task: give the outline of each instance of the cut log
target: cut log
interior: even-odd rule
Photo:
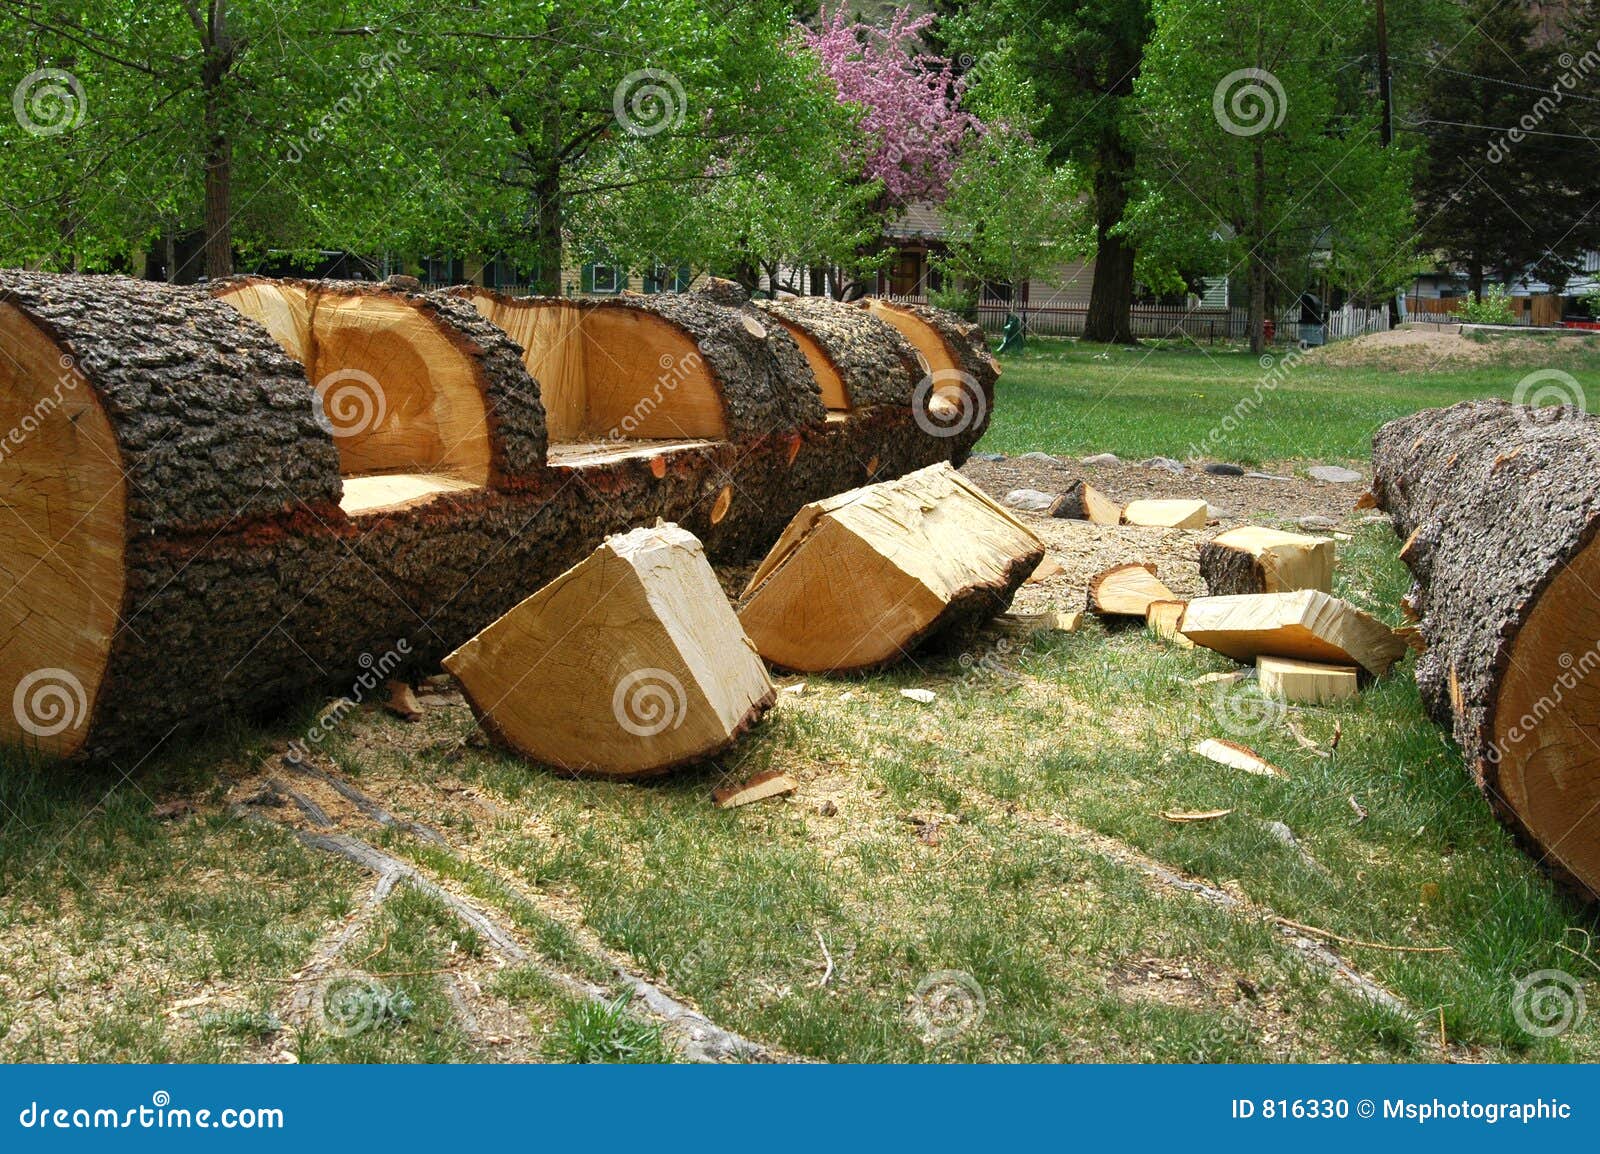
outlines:
[[[1262,694],[1290,702],[1314,705],[1326,705],[1356,698],[1358,691],[1358,669],[1354,666],[1317,663],[1278,657],[1264,656],[1257,661],[1258,679]]]
[[[1373,676],[1382,676],[1407,650],[1406,643],[1381,621],[1341,600],[1315,589],[1288,593],[1197,598],[1188,603],[1180,629],[1194,642],[1247,664],[1264,655],[1332,664],[1359,665]]]
[[[880,404],[908,406],[925,371],[914,348],[898,330],[869,311],[824,297],[801,297],[778,301],[763,301],[757,306],[784,326],[799,345],[821,387],[824,404],[832,412]]]
[[[1209,504],[1202,500],[1180,499],[1137,500],[1126,506],[1123,512],[1123,519],[1126,524],[1155,527],[1193,529],[1203,529],[1208,519]]]
[[[11,434],[0,449],[0,489],[12,516],[0,542],[0,694],[12,693],[15,710],[0,710],[0,735],[50,756],[91,756],[131,766],[161,744],[242,714],[262,719],[316,693],[376,701],[387,678],[415,676],[587,555],[609,535],[660,519],[684,524],[719,561],[762,556],[799,507],[863,483],[965,456],[988,416],[953,436],[927,430],[908,405],[879,404],[829,416],[799,345],[765,314],[695,299],[631,298],[602,306],[649,314],[617,325],[618,333],[671,331],[670,348],[708,371],[728,437],[549,442],[539,385],[526,369],[523,349],[464,300],[397,285],[245,280],[198,288],[109,276],[84,277],[0,271],[0,373]],[[624,380],[625,417],[647,418],[681,378],[658,363],[627,346],[615,354],[638,371]]]
[[[801,509],[754,574],[744,594],[739,618],[761,655],[780,667],[807,672],[869,669],[898,661],[936,632],[976,625],[1005,609],[1018,586],[1041,561],[1044,545],[1024,526],[948,465],[936,465],[894,480],[850,491]]]
[[[1180,627],[1187,602],[1182,600],[1159,600],[1150,602],[1145,613],[1147,627],[1158,636],[1183,648],[1193,648],[1195,643],[1182,634]]]
[[[1085,520],[1095,524],[1113,526],[1121,524],[1123,516],[1122,507],[1080,478],[1048,509],[1051,516],[1063,519]]]
[[[912,407],[925,427],[948,436],[961,435],[985,421],[994,401],[994,387],[1001,369],[989,351],[982,328],[946,311],[926,306],[868,298],[856,304],[899,331],[916,351],[924,374],[913,394]]]
[[[713,791],[713,799],[717,807],[724,809],[734,808],[773,797],[790,794],[798,790],[798,784],[791,778],[777,770],[768,770],[756,774],[744,782],[720,787]]]
[[[595,553],[525,601],[444,659],[484,729],[506,746],[538,762],[575,773],[614,777],[645,777],[712,756],[728,747],[774,703],[776,691],[740,628],[697,539],[670,523],[609,538]]]
[[[1264,527],[1248,526],[1226,531],[1200,547],[1200,570],[1211,596],[1288,592],[1310,588],[1331,593],[1336,544],[1329,538],[1290,533]]]
[[[1155,566],[1144,563],[1117,565],[1092,577],[1088,585],[1087,603],[1090,611],[1101,616],[1120,616],[1145,617],[1152,602],[1181,600],[1157,578]]]
[[[1386,424],[1374,438],[1374,485],[1377,506],[1392,516],[1398,538],[1412,540],[1404,558],[1416,583],[1407,599],[1419,617],[1426,650],[1415,663],[1417,685],[1429,715],[1449,728],[1493,810],[1540,863],[1592,900],[1600,895],[1600,604],[1600,418],[1565,405],[1533,408],[1486,400],[1426,411]]]

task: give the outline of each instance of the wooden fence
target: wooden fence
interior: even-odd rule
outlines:
[[[1223,309],[1195,307],[1135,305],[1130,314],[1131,333],[1135,338],[1184,339],[1206,344],[1246,342],[1249,335],[1249,310],[1239,307]],[[1087,305],[1028,306],[1020,311],[1029,334],[1044,336],[1081,336],[1085,326]],[[1323,337],[1331,341],[1389,329],[1387,309],[1363,309],[1348,305],[1329,314]],[[1275,341],[1298,342],[1303,337],[1298,308],[1284,310],[1273,322]],[[1013,306],[1009,302],[985,301],[979,304],[979,321],[987,331],[1000,332]]]

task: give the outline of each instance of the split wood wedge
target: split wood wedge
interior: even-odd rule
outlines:
[[[1153,602],[1180,600],[1157,578],[1154,566],[1146,563],[1133,563],[1111,567],[1090,579],[1087,596],[1088,609],[1097,615],[1144,617]]]
[[[444,659],[485,730],[507,746],[535,760],[570,772],[613,777],[654,775],[725,750],[774,703],[776,692],[726,599],[696,537],[668,523],[612,537],[585,560],[536,593]]]
[[[1389,626],[1342,600],[1314,589],[1288,593],[1199,598],[1189,601],[1180,630],[1195,643],[1247,663],[1265,655],[1336,664],[1359,665],[1373,676],[1382,676],[1407,650],[1407,645]]]
[[[937,631],[981,622],[1004,610],[1018,587],[1044,557],[1043,543],[1017,520],[947,464],[938,464],[893,480],[849,491],[802,508],[757,570],[744,593],[739,619],[760,654],[775,665],[805,673],[868,669],[896,662]]]

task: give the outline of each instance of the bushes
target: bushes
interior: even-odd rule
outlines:
[[[1510,325],[1516,323],[1516,315],[1510,302],[1510,295],[1503,286],[1490,286],[1486,291],[1463,303],[1460,313],[1463,322],[1478,324]]]

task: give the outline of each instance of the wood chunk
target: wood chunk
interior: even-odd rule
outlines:
[[[1088,609],[1098,615],[1145,617],[1151,602],[1178,600],[1171,590],[1157,579],[1155,567],[1144,562],[1115,566],[1096,575],[1090,581],[1088,591]]]
[[[784,773],[774,770],[768,770],[756,774],[742,783],[724,786],[713,791],[713,799],[718,809],[730,809],[773,797],[790,794],[798,790],[798,784]]]
[[[1123,510],[1121,506],[1082,479],[1078,479],[1049,509],[1049,514],[1054,518],[1084,520],[1095,524],[1113,526],[1121,524]]]
[[[1146,611],[1146,623],[1148,628],[1158,636],[1183,648],[1194,648],[1194,643],[1181,633],[1180,626],[1187,602],[1182,600],[1158,600],[1150,603]]]
[[[1064,566],[1055,558],[1051,556],[1044,556],[1039,563],[1026,579],[1026,583],[1037,584],[1066,572]]]
[[[724,751],[775,702],[775,690],[726,599],[697,539],[676,525],[664,524],[612,537],[586,559],[531,596],[443,660],[486,731],[507,746],[535,760],[576,773],[627,778],[659,773]]]
[[[1208,738],[1194,746],[1192,752],[1220,764],[1256,775],[1282,778],[1288,775],[1248,747],[1228,740]]]
[[[387,682],[384,709],[389,712],[409,722],[421,721],[423,715],[423,710],[411,686],[403,680],[394,679]]]
[[[1200,570],[1211,596],[1288,592],[1310,588],[1330,593],[1335,559],[1335,543],[1329,538],[1290,533],[1264,527],[1248,526],[1226,531],[1200,547]]]
[[[1040,539],[958,472],[942,463],[893,480],[860,488],[803,507],[757,570],[745,592],[739,617],[761,656],[783,668],[806,672],[870,669],[897,662],[938,631],[974,625],[1005,609],[1020,583],[1038,567],[1045,551]]]
[[[1231,814],[1235,811],[1230,808],[1201,811],[1161,811],[1160,816],[1167,821],[1179,824],[1201,822],[1216,820]]]
[[[1355,666],[1325,664],[1263,655],[1257,662],[1258,678],[1261,690],[1266,695],[1301,704],[1324,705],[1355,698],[1358,692],[1358,671]]]
[[[1206,501],[1193,499],[1157,499],[1133,501],[1123,510],[1123,520],[1125,524],[1157,527],[1196,529],[1204,528],[1208,518],[1208,505]]]
[[[1264,655],[1341,665],[1358,664],[1374,676],[1382,676],[1406,651],[1407,645],[1389,626],[1344,601],[1315,589],[1286,593],[1197,598],[1189,602],[1181,628],[1183,633],[1196,643],[1246,663]]]
[[[1076,632],[1081,623],[1082,612],[1045,611],[1027,614],[1005,613],[995,618],[992,624],[1003,632],[1019,635],[1026,635],[1041,631]]]

